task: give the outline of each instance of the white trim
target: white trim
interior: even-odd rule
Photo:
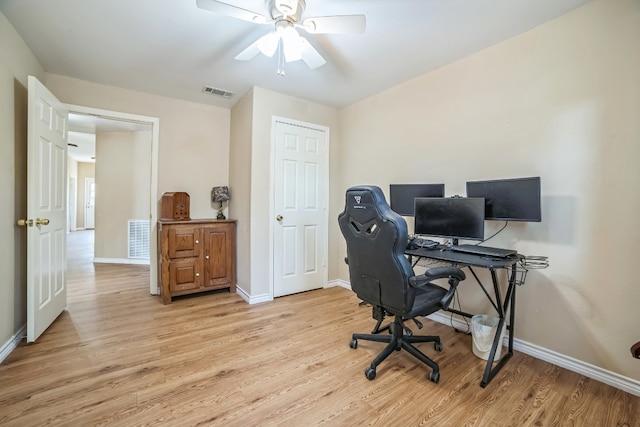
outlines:
[[[333,281],[329,281],[325,287],[326,288],[336,287],[340,287],[344,288],[348,290],[352,290],[349,282],[342,280],[331,280]]]
[[[640,397],[640,381],[636,380],[579,360],[533,344],[514,337],[513,349],[536,358],[577,373]],[[437,322],[451,326],[459,330],[465,331],[468,327],[466,323],[460,319],[456,317],[451,318],[446,312],[438,312],[426,317]],[[503,345],[508,345],[508,335],[504,337]]]
[[[118,264],[144,265],[150,265],[150,259],[122,258],[106,258],[96,257],[92,259],[94,263]]]
[[[634,395],[640,396],[640,381],[636,380],[579,360],[553,351],[530,343],[514,337],[513,349],[523,353],[592,379],[596,380]],[[450,313],[439,311],[426,317],[432,320],[452,327],[458,330],[467,331],[470,326],[470,318],[468,324],[455,315],[452,317]],[[334,286],[339,286],[351,289],[349,281],[335,280],[328,283],[327,287]],[[508,335],[504,337],[503,345],[508,345]]]
[[[152,267],[150,270],[150,293],[153,295],[159,295],[160,286],[158,276],[157,242],[158,188],[159,126],[159,118],[153,117],[95,108],[71,104],[64,104],[70,113],[86,114],[108,119],[143,123],[152,125],[151,158],[150,213],[150,259],[149,263]]]
[[[0,363],[2,363],[9,355],[20,343],[24,339],[26,335],[26,323],[0,348]]]
[[[250,304],[256,304],[266,302],[273,301],[272,295],[266,294],[260,295],[255,297],[250,295],[243,289],[236,284],[236,293],[247,302]]]

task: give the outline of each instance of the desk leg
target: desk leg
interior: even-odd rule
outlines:
[[[513,355],[514,314],[515,294],[515,278],[516,268],[514,264],[512,269],[508,287],[504,302],[501,306],[500,318],[485,370],[480,386],[484,388],[501,369]],[[507,353],[503,355],[496,366],[492,369],[493,364],[498,346],[503,344],[500,341],[501,332],[505,322],[505,314],[509,311],[509,323],[508,327],[509,333],[509,341]],[[497,277],[494,270],[491,270],[494,287],[496,294],[497,303],[500,305],[500,295],[498,285]]]

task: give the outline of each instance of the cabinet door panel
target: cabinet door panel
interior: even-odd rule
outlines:
[[[186,259],[182,259],[169,262],[169,285],[171,293],[177,293],[201,288],[203,286],[204,274],[202,270],[202,265],[198,258],[190,258]]]
[[[197,257],[200,254],[202,246],[202,237],[200,228],[189,225],[180,225],[169,228],[168,233],[168,240],[169,258]]]
[[[235,236],[233,232],[234,227],[227,224],[209,226],[204,229],[204,238],[206,246],[205,251],[205,267],[207,270],[207,278],[206,287],[219,287],[235,285],[235,266],[234,262],[235,252]]]

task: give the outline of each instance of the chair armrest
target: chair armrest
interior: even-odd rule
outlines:
[[[461,269],[454,267],[438,267],[427,270],[423,275],[410,277],[409,282],[411,286],[418,288],[427,284],[434,280],[444,278],[449,278],[448,282],[450,286],[447,292],[440,301],[440,306],[444,309],[448,308],[453,298],[457,286],[460,281],[465,280],[466,276]]]
[[[465,280],[466,276],[464,272],[460,269],[456,267],[437,267],[426,270],[423,276],[427,277],[431,280],[442,278],[454,278],[460,281]]]

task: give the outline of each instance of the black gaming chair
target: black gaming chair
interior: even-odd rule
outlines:
[[[358,339],[389,343],[365,371],[365,375],[370,381],[376,377],[376,367],[394,351],[404,349],[431,368],[430,380],[437,383],[439,379],[439,366],[416,348],[412,343],[433,342],[436,350],[441,351],[442,347],[439,336],[414,336],[403,323],[412,318],[418,326],[422,326],[415,316],[425,316],[448,307],[454,295],[457,284],[466,277],[460,269],[453,267],[431,268],[422,275],[416,276],[410,263],[404,254],[408,241],[407,225],[403,218],[391,210],[380,188],[375,186],[357,186],[347,189],[345,210],[338,217],[339,226],[346,242],[351,287],[358,297],[373,306],[373,316],[378,322],[371,334],[353,334],[350,346],[355,349]],[[437,279],[448,279],[449,290],[430,282]],[[394,316],[394,321],[384,328],[379,328],[386,315]],[[378,333],[388,328],[389,334]]]

